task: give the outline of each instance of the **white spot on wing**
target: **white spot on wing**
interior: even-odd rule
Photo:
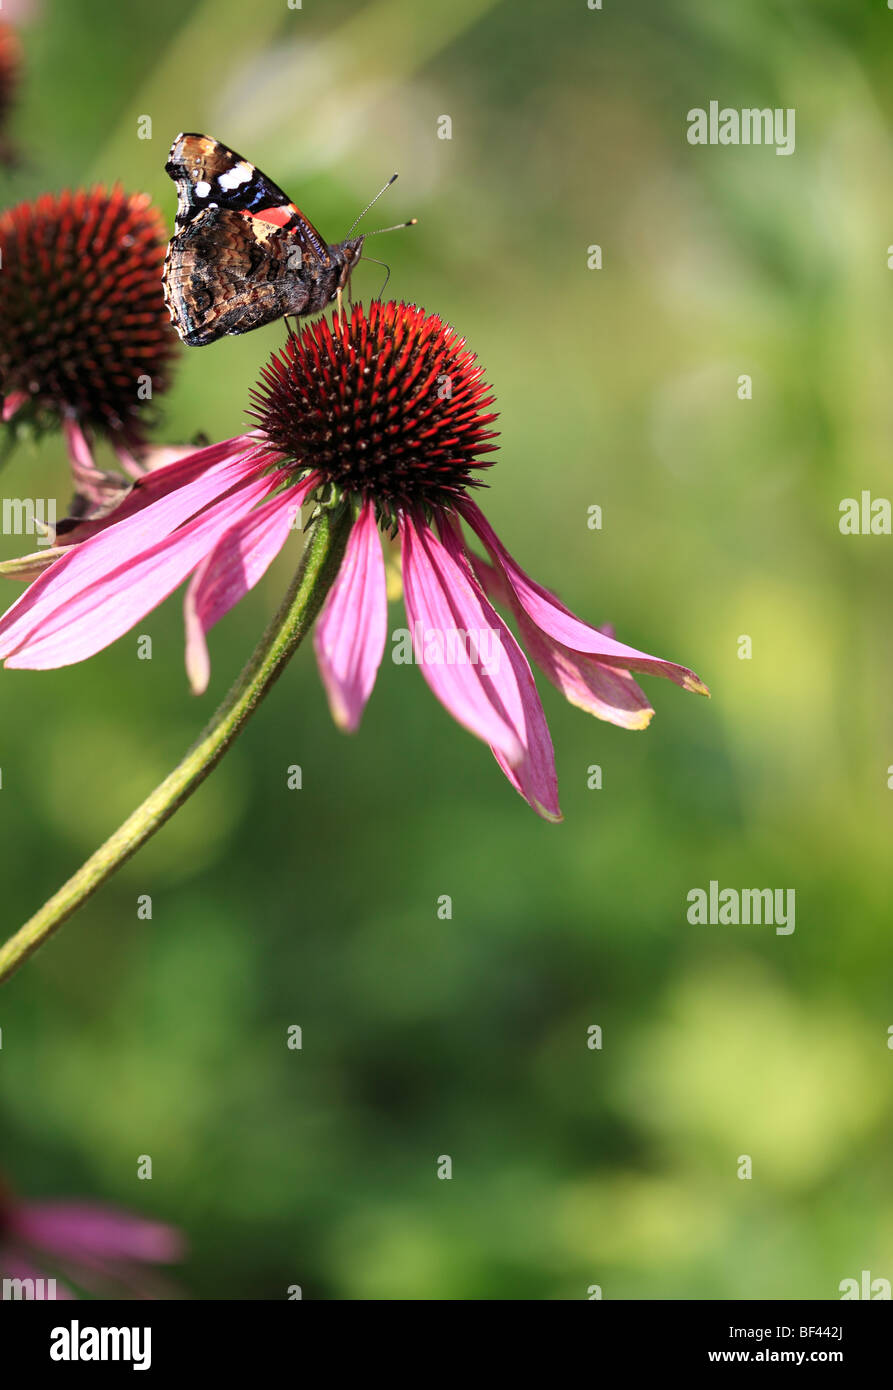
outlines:
[[[241,185],[250,181],[253,174],[253,168],[243,161],[234,165],[232,169],[219,176],[218,181],[220,187],[226,190],[233,190]]]
[[[203,180],[196,183],[195,188],[196,197],[203,199],[208,197],[211,191],[211,184],[208,182]]]

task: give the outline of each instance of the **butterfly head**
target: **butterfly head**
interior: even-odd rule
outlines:
[[[361,256],[363,244],[365,238],[362,236],[354,238],[348,238],[339,245],[338,250],[340,254],[340,271],[336,289],[344,290],[347,286],[351,275]]]

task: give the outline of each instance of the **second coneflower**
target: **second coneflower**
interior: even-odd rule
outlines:
[[[271,359],[253,396],[257,431],[190,455],[146,476],[94,534],[54,561],[0,620],[0,654],[8,667],[47,669],[78,662],[112,643],[191,575],[186,597],[187,666],[194,689],[203,690],[210,676],[206,632],[259,580],[289,537],[302,504],[315,502],[319,514],[350,513],[352,521],[344,556],[315,627],[316,652],[333,715],[342,728],[356,729],[376,678],[387,638],[387,595],[381,533],[399,538],[405,601],[415,660],[435,696],[458,721],[488,744],[510,782],[542,817],[560,819],[552,744],[528,661],[494,603],[509,611],[534,662],[572,703],[625,728],[644,728],[654,711],[630,672],[666,676],[687,690],[707,692],[691,670],[637,650],[577,618],[556,596],[528,576],[503,546],[471,495],[495,447],[490,395],[474,355],[441,319],[409,305],[373,303],[369,310],[307,326]]]
[[[0,411],[5,428],[16,431],[24,421],[37,430],[62,425],[79,497],[77,515],[93,514],[121,494],[120,479],[101,470],[93,458],[93,443],[98,436],[110,440],[126,473],[133,477],[142,473],[140,457],[145,445],[147,418],[158,395],[166,388],[177,341],[164,306],[161,278],[167,234],[162,217],[146,195],[100,188],[44,195],[0,214]]]

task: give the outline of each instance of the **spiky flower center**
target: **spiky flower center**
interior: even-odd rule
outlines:
[[[373,498],[383,516],[392,516],[398,509],[419,504],[446,505],[475,483],[473,473],[493,462],[482,457],[495,450],[494,414],[485,413],[493,400],[483,379],[483,371],[463,340],[438,317],[404,304],[374,302],[367,311],[357,304],[349,315],[305,326],[267,365],[253,397],[253,413],[271,447],[302,470],[315,469],[341,493]]]
[[[20,204],[0,216],[0,391],[5,400],[25,398],[36,421],[71,413],[83,424],[122,435],[136,443],[142,437],[141,418],[147,403],[165,388],[171,356],[177,341],[164,306],[161,279],[166,238],[163,220],[146,195],[126,195],[121,189],[99,189],[40,196],[35,202]]]

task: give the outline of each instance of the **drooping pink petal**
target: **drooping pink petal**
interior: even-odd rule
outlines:
[[[349,732],[356,731],[373,687],[383,655],[387,636],[387,603],[385,569],[374,504],[366,500],[351,531],[341,568],[314,628],[314,647],[333,718],[338,726]]]
[[[83,660],[109,645],[167,597],[208,554],[231,526],[235,525],[270,490],[268,477],[245,481],[182,527],[136,555],[123,560],[117,547],[105,556],[110,566],[82,589],[72,594],[69,585],[63,598],[50,606],[53,594],[45,594],[40,619],[35,623],[32,612],[18,626],[18,631],[4,632],[0,619],[0,656],[5,656],[7,667],[22,669],[50,669]],[[88,550],[110,539],[108,532],[81,546],[72,560],[82,559]],[[57,569],[67,563],[65,557],[32,586],[52,580]]]
[[[77,494],[85,506],[100,507],[123,497],[129,485],[119,475],[103,471],[96,465],[90,445],[82,428],[76,419],[70,416],[63,416],[63,431],[68,449]]]
[[[0,618],[0,656],[13,652],[49,615],[64,605],[170,534],[209,503],[226,496],[230,489],[258,474],[260,463],[254,451],[233,456],[228,452],[208,467],[196,469],[191,460],[178,462],[143,479],[151,501],[146,505],[131,501],[143,484],[138,484],[122,505],[123,515],[84,542],[72,548],[39,577]]]
[[[228,530],[209,556],[197,568],[187,588],[184,603],[186,638],[186,668],[193,693],[202,694],[207,687],[210,676],[210,663],[206,634],[237,602],[259,582],[285,543],[302,502],[318,481],[317,475],[311,475],[299,484],[276,493]],[[287,477],[284,471],[269,478],[270,486],[275,486]]]
[[[627,671],[604,664],[583,653],[576,652],[546,637],[526,615],[519,615],[519,626],[524,644],[536,664],[570,703],[602,719],[624,728],[635,730],[647,728],[655,711],[642,689]]]
[[[113,447],[119,463],[126,474],[135,480],[141,477],[148,469],[134,455],[120,437],[115,437],[113,441]],[[189,448],[179,451],[173,448],[170,452],[170,456],[166,461],[173,461],[178,458],[188,456]]]
[[[649,655],[626,645],[581,621],[553,594],[531,579],[520,567],[501,543],[480,509],[470,498],[464,497],[457,509],[483,542],[497,566],[501,569],[519,605],[541,632],[567,649],[596,657],[600,663],[624,670],[635,670],[669,678],[687,690],[709,695],[706,685],[690,669]]]
[[[185,510],[173,524],[179,524],[202,505],[201,499],[196,503],[196,491],[185,492],[186,488],[205,479],[208,485],[205,501],[223,492],[231,473],[227,472],[222,483],[220,479],[221,469],[227,469],[230,463],[244,460],[247,471],[260,470],[267,462],[276,463],[276,456],[259,454],[257,441],[248,436],[240,436],[188,453],[157,468],[151,475],[143,474],[110,513],[82,519],[74,516],[63,519],[56,528],[59,544],[66,546],[81,542],[116,525],[168,497],[176,494],[183,498]],[[154,521],[172,529],[169,519],[177,513],[171,512],[154,515]],[[240,476],[243,470],[237,470],[236,476]]]
[[[490,745],[496,760],[513,786],[543,818],[553,822],[561,821],[553,747],[545,716],[528,662],[510,630],[482,592],[474,575],[459,533],[446,521],[441,530],[445,549],[476,590],[489,626],[498,636],[500,656],[507,655],[515,682],[505,682],[500,692],[507,698],[512,725],[518,732],[525,754],[518,764],[513,766],[499,749]]]
[[[458,722],[503,754],[513,766],[524,758],[524,746],[506,714],[502,691],[509,665],[501,661],[499,675],[488,673],[480,662],[426,658],[426,646],[432,649],[439,646],[444,655],[446,642],[462,640],[456,634],[478,634],[489,628],[480,596],[428,527],[404,515],[400,523],[405,604],[417,661],[432,692]]]
[[[606,665],[583,653],[573,651],[545,635],[532,621],[516,599],[501,570],[472,553],[470,557],[475,574],[488,596],[511,607],[515,614],[525,647],[536,664],[570,703],[616,725],[632,730],[646,728],[655,712],[645,694],[628,672]],[[606,625],[601,630],[607,637],[613,637],[613,630]]]
[[[89,1255],[111,1260],[123,1259],[156,1263],[171,1263],[180,1259],[184,1252],[184,1242],[179,1232],[171,1226],[137,1217],[111,1208],[84,1203],[47,1203],[21,1203],[13,1209],[10,1220],[14,1235],[31,1246],[65,1259],[77,1259]]]

